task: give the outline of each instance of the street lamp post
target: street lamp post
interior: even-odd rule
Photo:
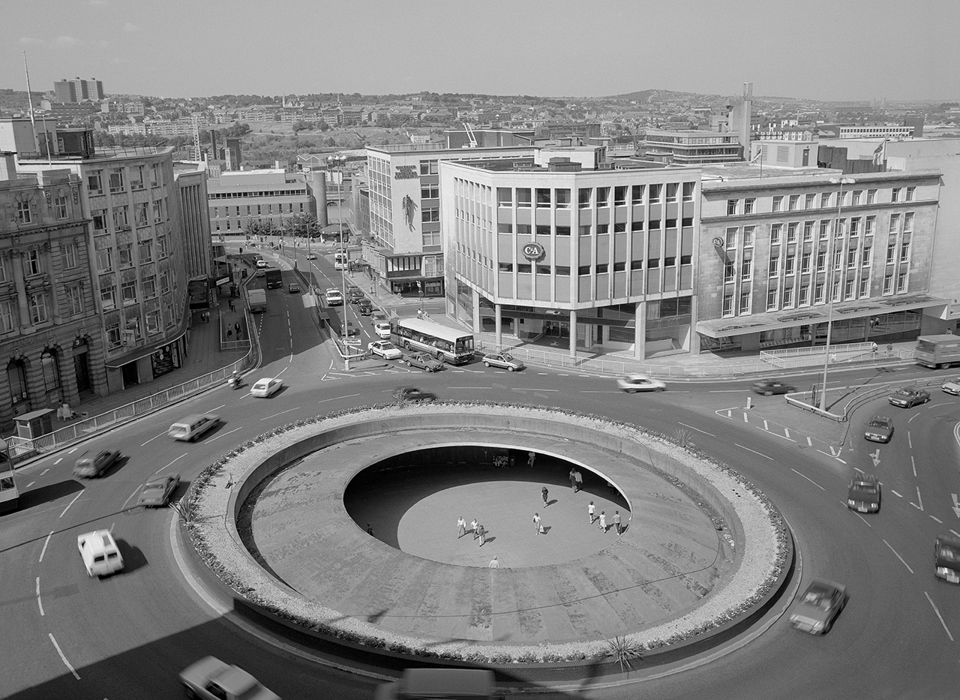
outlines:
[[[345,360],[345,369],[349,371],[350,367],[349,354],[350,353],[349,346],[345,341],[349,340],[347,315],[348,305],[346,286],[346,270],[341,270],[342,282],[343,308],[343,318],[342,329],[344,336]],[[340,253],[344,256],[340,259],[346,262],[345,248],[343,234],[342,190],[342,188],[338,208],[339,238],[339,247]],[[342,170],[347,158],[342,155],[332,155],[327,157],[328,169],[332,172],[339,170],[342,184]]]
[[[828,243],[827,270],[825,277],[825,291],[829,303],[822,386],[819,407],[821,411],[826,411],[827,403],[827,381],[830,359],[830,349],[832,330],[832,322],[834,301],[833,296],[833,284],[836,270],[833,262],[835,243],[838,233],[842,231],[842,210],[844,193],[843,186],[855,184],[856,180],[849,178],[830,178],[829,182],[834,185],[839,185],[838,213],[835,228],[832,232]]]

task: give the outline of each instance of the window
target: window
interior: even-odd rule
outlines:
[[[32,249],[25,252],[23,259],[24,263],[24,275],[28,277],[43,274],[43,260],[40,250]]]
[[[872,189],[867,191],[867,204],[876,204],[876,199],[877,191],[876,189]]]
[[[596,207],[609,207],[610,188],[608,187],[598,187],[596,190]]]
[[[158,236],[156,240],[157,244],[158,258],[163,259],[168,258],[167,242],[167,238],[164,234],[164,236]]]
[[[581,209],[590,207],[592,200],[592,189],[588,188],[580,188],[578,191],[578,205]]]
[[[780,272],[780,259],[779,255],[772,255],[769,261],[769,265],[768,274],[769,277],[777,277]]]
[[[906,291],[907,281],[907,271],[902,271],[898,274],[897,281],[897,293],[900,293]]]
[[[153,261],[153,242],[150,240],[143,240],[138,245],[138,253],[139,263],[141,264]]]
[[[157,297],[156,282],[156,276],[150,276],[144,278],[142,283],[143,295],[145,299],[151,299]]]
[[[82,288],[79,283],[65,286],[66,308],[67,314],[71,316],[81,315],[83,312],[83,299]]]
[[[793,294],[794,288],[789,286],[784,288],[783,295],[783,308],[793,308]]]
[[[531,190],[528,188],[519,188],[516,190],[517,200],[517,207],[526,208],[531,208]]]
[[[118,245],[119,264],[121,268],[131,267],[133,265],[132,250],[132,243],[127,243]]]
[[[439,198],[439,184],[421,184],[421,199]]]
[[[614,189],[614,206],[625,206],[627,202],[627,198],[628,186],[616,186]]]
[[[893,188],[891,192],[891,202],[895,203],[901,201],[902,192],[902,188]]]
[[[784,272],[787,275],[791,275],[795,273],[796,253],[791,250],[787,252],[785,257]]]
[[[867,216],[865,219],[865,236],[871,236],[875,234],[876,224],[876,216]]]
[[[767,305],[766,307],[768,311],[777,309],[777,301],[778,291],[776,287],[772,287],[768,289],[767,296]]]
[[[151,311],[146,313],[146,321],[147,333],[150,335],[159,333],[161,329],[160,320],[160,311]]]
[[[551,235],[551,227],[548,225],[536,225],[536,235],[547,236]]]
[[[869,267],[872,263],[872,241],[865,241],[864,243],[863,252],[862,256],[861,263],[863,267]]]
[[[20,224],[29,224],[32,220],[29,201],[17,200],[17,222]]]
[[[148,215],[148,202],[141,202],[136,205],[136,218],[137,226],[142,227],[148,226],[149,222]]]
[[[728,317],[733,316],[733,291],[725,291],[723,296],[722,305],[722,317]]]
[[[860,279],[859,292],[859,297],[862,298],[869,296],[869,280],[866,276]]]
[[[696,183],[692,182],[684,182],[683,187],[682,194],[684,202],[690,202],[694,201],[694,196]]]
[[[141,165],[137,166],[131,177],[131,187],[135,190],[140,190],[144,188],[144,184],[145,166]]]
[[[890,270],[884,275],[883,290],[883,294],[888,294],[892,293],[893,285],[893,274]]]
[[[33,293],[28,295],[29,301],[29,306],[31,322],[35,325],[47,322],[47,292]]]
[[[58,220],[66,219],[68,215],[67,197],[62,195],[57,197],[54,201],[55,213]]]
[[[744,251],[742,260],[741,261],[741,280],[749,280],[752,276],[752,251]]]
[[[643,185],[633,185],[631,194],[632,198],[632,205],[642,205],[644,200],[645,186]]]
[[[915,193],[916,187],[911,186],[906,188],[906,194],[905,201],[910,202],[914,201],[915,197]]]
[[[105,210],[93,210],[92,214],[94,229],[100,231],[106,230],[106,223],[107,219]]]
[[[860,190],[856,190],[852,192],[852,200],[851,204],[854,206],[859,205],[861,202],[863,192]]]
[[[743,229],[743,247],[746,248],[752,247],[754,243],[755,233],[755,226],[745,226]]]
[[[797,234],[799,223],[797,222],[790,222],[787,227],[787,243],[796,243],[797,239]]]
[[[796,194],[789,196],[788,205],[788,210],[793,211],[798,210],[799,206],[800,195]]]
[[[123,170],[115,170],[109,172],[109,187],[111,193],[117,193],[122,191],[124,188]]]
[[[814,232],[814,221],[804,221],[803,236],[803,242],[810,242],[813,240]]]
[[[744,201],[744,214],[752,214],[756,213],[756,198],[746,198]]]
[[[124,305],[135,303],[137,300],[137,292],[136,290],[137,284],[135,280],[122,282],[121,287],[121,293]]]
[[[56,390],[60,387],[60,376],[57,359],[57,355],[49,349],[45,349],[41,355],[41,366],[45,389],[48,392]]]
[[[812,253],[808,250],[804,250],[801,254],[801,266],[800,273],[809,273],[811,269],[811,263]]]
[[[571,190],[566,188],[555,189],[556,203],[556,207],[559,209],[569,209],[571,205]]]
[[[16,309],[16,302],[12,300],[0,300],[0,333],[5,333],[13,330],[15,322],[15,318],[14,314]]]
[[[97,268],[99,272],[107,271],[112,269],[112,248],[106,247],[101,249],[97,250],[96,256],[97,260]]]
[[[119,325],[114,325],[106,329],[108,348],[112,350],[121,346],[121,337]]]
[[[423,207],[421,210],[421,222],[440,222],[440,213],[438,207]]]
[[[830,207],[831,193],[824,192],[826,193],[821,193],[820,208],[826,208]]]
[[[557,236],[571,236],[571,228],[568,226],[559,226],[559,225],[555,227],[555,232]]]
[[[825,299],[825,286],[823,281],[816,281],[814,288],[814,303],[824,303]]]
[[[778,223],[771,226],[771,245],[779,245],[781,242],[781,238],[782,234],[783,224]]]
[[[649,203],[654,204],[660,203],[662,190],[662,184],[650,184],[649,187]]]
[[[814,194],[805,194],[805,209],[814,209],[815,205],[816,195]]]
[[[909,234],[913,232],[914,218],[914,212],[909,212],[904,215],[903,224],[903,231],[904,235]]]
[[[819,230],[819,240],[826,240],[829,236],[830,223],[829,220],[821,220]]]
[[[151,166],[151,187],[157,187],[161,185],[160,163],[153,163]]]
[[[899,232],[900,228],[900,214],[892,214],[890,220],[889,234],[895,235]]]
[[[129,228],[128,219],[128,207],[125,205],[113,208],[113,222],[116,230],[126,230]]]
[[[552,201],[551,190],[548,188],[536,188],[536,208],[550,208],[552,205]]]
[[[749,313],[750,311],[751,292],[749,288],[741,289],[740,296],[739,313],[744,314]]]
[[[857,267],[857,250],[854,248],[852,248],[847,251],[847,268],[853,268]]]
[[[809,284],[805,284],[800,288],[798,301],[798,305],[804,306],[809,304]]]
[[[736,273],[736,268],[735,264],[733,260],[727,259],[724,264],[724,282],[728,283],[734,281]]]
[[[513,201],[511,188],[502,188],[498,187],[497,190],[498,207],[511,207]]]
[[[432,160],[428,161],[420,161],[420,175],[426,175],[430,174],[434,175],[438,173],[438,160]]]
[[[817,270],[821,271],[825,270],[826,264],[826,249],[820,249],[817,253],[816,264]]]
[[[779,195],[773,197],[773,211],[778,212],[783,211],[783,205],[784,197]]]
[[[87,184],[90,195],[97,195],[102,194],[102,189],[101,171],[95,171],[88,174],[87,179]]]
[[[170,280],[168,271],[164,271],[160,273],[160,289],[162,294],[169,293],[170,291]]]
[[[68,242],[63,244],[62,251],[64,266],[67,269],[73,269],[78,267],[78,250],[76,242]]]
[[[154,223],[163,223],[163,209],[161,201],[155,201],[152,206],[153,210],[154,218]],[[238,215],[239,217],[239,210]]]
[[[739,200],[731,199],[727,201],[727,216],[733,216],[738,214]]]
[[[425,247],[441,245],[441,232],[439,231],[426,231],[422,233],[422,245]]]
[[[860,233],[861,223],[861,217],[850,218],[850,237],[854,238],[858,237]]]
[[[735,250],[737,246],[737,240],[738,228],[727,228],[725,236],[725,246],[727,250]]]
[[[676,203],[678,200],[679,183],[667,183],[666,188],[666,201],[669,203]]]
[[[900,263],[908,262],[909,258],[910,244],[910,240],[905,237],[901,244],[900,255]]]

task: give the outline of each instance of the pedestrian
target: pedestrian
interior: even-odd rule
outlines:
[[[466,529],[466,521],[460,515],[457,522],[458,532],[458,539],[465,535]]]
[[[475,518],[471,522],[471,531],[475,537],[472,537],[476,540],[478,536],[477,531],[478,526],[478,522]]]
[[[576,472],[572,467],[569,473],[569,479],[571,488],[576,492]]]
[[[500,566],[497,556],[494,556],[492,560],[490,562],[488,566],[490,568],[498,569]]]
[[[477,532],[479,539],[479,546],[482,547],[485,541],[486,532],[482,524],[478,524]]]
[[[234,303],[232,298],[228,300],[229,307],[231,312],[235,311],[235,308]]]
[[[543,486],[541,492],[542,497],[544,505],[544,507],[547,507],[549,502],[548,489],[546,486]]]
[[[599,517],[599,526],[602,531],[606,532],[607,529],[605,511],[601,511]]]
[[[528,466],[532,468],[534,465],[536,455],[533,451],[529,451],[528,454]]]
[[[374,531],[370,523],[367,523],[367,532],[370,536],[374,536]]]
[[[878,351],[878,344],[874,341],[872,344],[872,352],[874,356],[876,356]]]
[[[595,520],[595,506],[593,501],[590,501],[588,508],[589,522],[591,526]]]
[[[577,469],[575,472],[575,482],[576,480],[575,492],[582,490],[583,484],[583,480],[581,472]]]
[[[533,517],[533,521],[535,525],[535,534],[539,535],[541,532],[541,518],[537,512]]]
[[[613,523],[616,531],[618,535],[622,534],[621,519],[618,509],[613,516]]]
[[[238,335],[239,335],[240,331],[240,323],[238,322],[236,322],[234,327]]]

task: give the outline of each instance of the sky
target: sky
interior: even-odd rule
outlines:
[[[131,0],[0,0],[0,88],[25,89],[24,51],[34,92],[51,91],[56,80],[78,78],[102,80],[106,94],[130,93],[158,97],[191,97],[230,94],[271,95],[321,93],[402,94],[422,91],[553,97],[597,97],[656,89],[736,96],[746,81],[754,83],[754,95],[831,101],[864,100],[960,100],[960,0],[471,0]]]

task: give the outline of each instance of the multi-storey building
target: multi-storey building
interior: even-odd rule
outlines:
[[[93,148],[91,131],[80,129],[58,130],[59,154],[51,158],[19,156],[20,171],[38,172],[51,167],[67,169],[76,174],[84,185],[80,191],[83,209],[90,220],[88,240],[92,265],[91,284],[102,319],[102,364],[94,372],[106,371],[106,385],[97,389],[105,394],[151,380],[180,366],[186,350],[186,333],[189,320],[186,301],[187,275],[179,197],[173,175],[172,148]]]
[[[845,342],[914,337],[923,330],[923,310],[943,307],[945,301],[931,293],[931,273],[939,203],[940,175],[939,171],[872,173],[844,176],[842,172],[812,168],[778,169],[742,166],[704,168],[697,268],[697,330],[704,348],[754,350],[769,346],[824,342],[830,313],[833,319],[832,342]]]
[[[99,101],[105,97],[102,81],[94,79],[84,80],[78,77],[71,80],[54,81],[54,91],[57,102],[67,103],[72,102],[76,103],[86,100]]]
[[[243,233],[251,223],[268,224],[274,229],[282,229],[286,221],[301,214],[315,213],[316,209],[307,186],[302,176],[287,173],[281,169],[224,172],[218,177],[211,177],[207,182],[210,223],[213,234]]]
[[[64,169],[44,170],[29,176],[17,173],[14,153],[0,153],[0,358],[6,370],[0,375],[0,430],[9,430],[15,417],[38,410],[58,407],[63,403],[74,403],[89,393],[106,393],[106,379],[102,363],[104,354],[99,313],[90,273],[91,250],[87,233],[88,220],[83,212],[80,177]]]
[[[905,138],[914,136],[915,126],[891,125],[883,124],[863,125],[825,124],[818,127],[819,137],[823,139],[879,138]]]
[[[707,131],[672,131],[649,129],[640,145],[645,159],[666,164],[691,165],[714,163],[729,163],[742,161],[744,150],[739,140],[739,134],[730,132],[722,133]]]
[[[699,168],[635,168],[627,170],[597,170],[591,162],[579,162],[543,151],[533,157],[478,161],[447,161],[439,163],[447,284],[447,313],[478,331],[495,332],[498,345],[505,333],[524,339],[554,337],[573,354],[579,349],[630,351],[638,359],[658,353],[692,349],[692,331],[696,323],[695,274],[700,172]]]

